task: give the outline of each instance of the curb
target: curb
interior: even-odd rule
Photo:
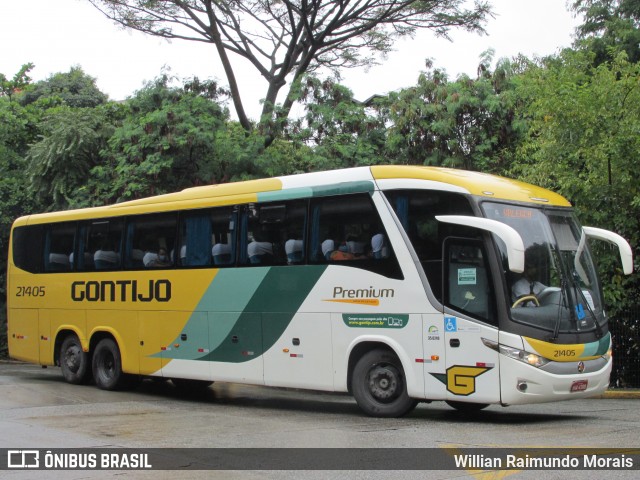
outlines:
[[[640,399],[640,389],[616,389],[614,390],[608,390],[603,394],[599,396],[593,397],[594,398],[619,399]]]

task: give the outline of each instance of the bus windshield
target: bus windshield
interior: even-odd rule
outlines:
[[[582,229],[571,212],[563,209],[544,209],[488,202],[482,205],[487,217],[504,223],[516,229],[523,240],[525,248],[525,270],[521,275],[508,271],[505,247],[501,240],[497,239],[504,263],[511,304],[510,315],[514,321],[554,332],[554,337],[561,333],[599,330],[605,320],[602,305],[601,292],[592,258]]]

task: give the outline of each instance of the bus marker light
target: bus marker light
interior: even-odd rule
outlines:
[[[292,353],[291,352],[290,357],[295,358],[303,358],[303,354],[298,354]]]
[[[167,349],[167,348],[163,346],[162,348],[161,346],[161,350],[163,351],[166,351]]]
[[[285,353],[289,353],[289,349],[288,348],[284,348],[282,351]]]
[[[432,355],[431,358],[432,361],[439,361],[440,359],[439,355]]]
[[[416,361],[414,362],[419,363],[424,363],[424,359],[420,358],[418,358],[414,360]]]
[[[174,344],[174,348],[179,348],[180,346],[180,344],[176,344],[178,343]]]

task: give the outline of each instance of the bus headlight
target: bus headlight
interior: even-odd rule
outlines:
[[[502,345],[499,345],[499,352],[507,357],[512,358],[532,366],[539,368],[549,363],[549,360],[539,355],[533,353]]]
[[[535,367],[542,367],[551,361],[537,354],[506,346],[485,338],[481,338],[484,345],[510,358],[512,358]]]

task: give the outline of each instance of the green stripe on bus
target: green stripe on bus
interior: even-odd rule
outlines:
[[[610,342],[611,336],[609,332],[603,337],[597,341],[585,344],[584,351],[582,355],[583,357],[590,356],[595,356],[604,355],[608,350],[610,346]]]
[[[193,360],[216,361],[238,363],[252,360],[271,348],[287,327],[325,270],[326,265],[310,266],[259,267],[221,270],[214,279],[180,334],[186,341],[176,337],[170,345],[180,344],[180,348],[174,348],[152,355],[156,357]],[[197,350],[207,344],[209,352],[204,354]]]
[[[271,267],[251,299],[229,333],[223,339],[215,338],[216,342],[221,340],[217,347],[198,360],[216,361],[238,363],[252,360],[270,349],[288,326],[296,313],[327,267],[321,266]],[[255,334],[262,329],[262,335]],[[256,269],[243,269],[249,272]]]
[[[275,191],[263,192],[257,194],[258,202],[262,202],[290,200],[313,197],[319,197],[348,194],[368,192],[374,191],[374,183],[370,181],[355,181],[353,182],[346,182],[329,185],[314,187],[308,187],[294,188]]]

